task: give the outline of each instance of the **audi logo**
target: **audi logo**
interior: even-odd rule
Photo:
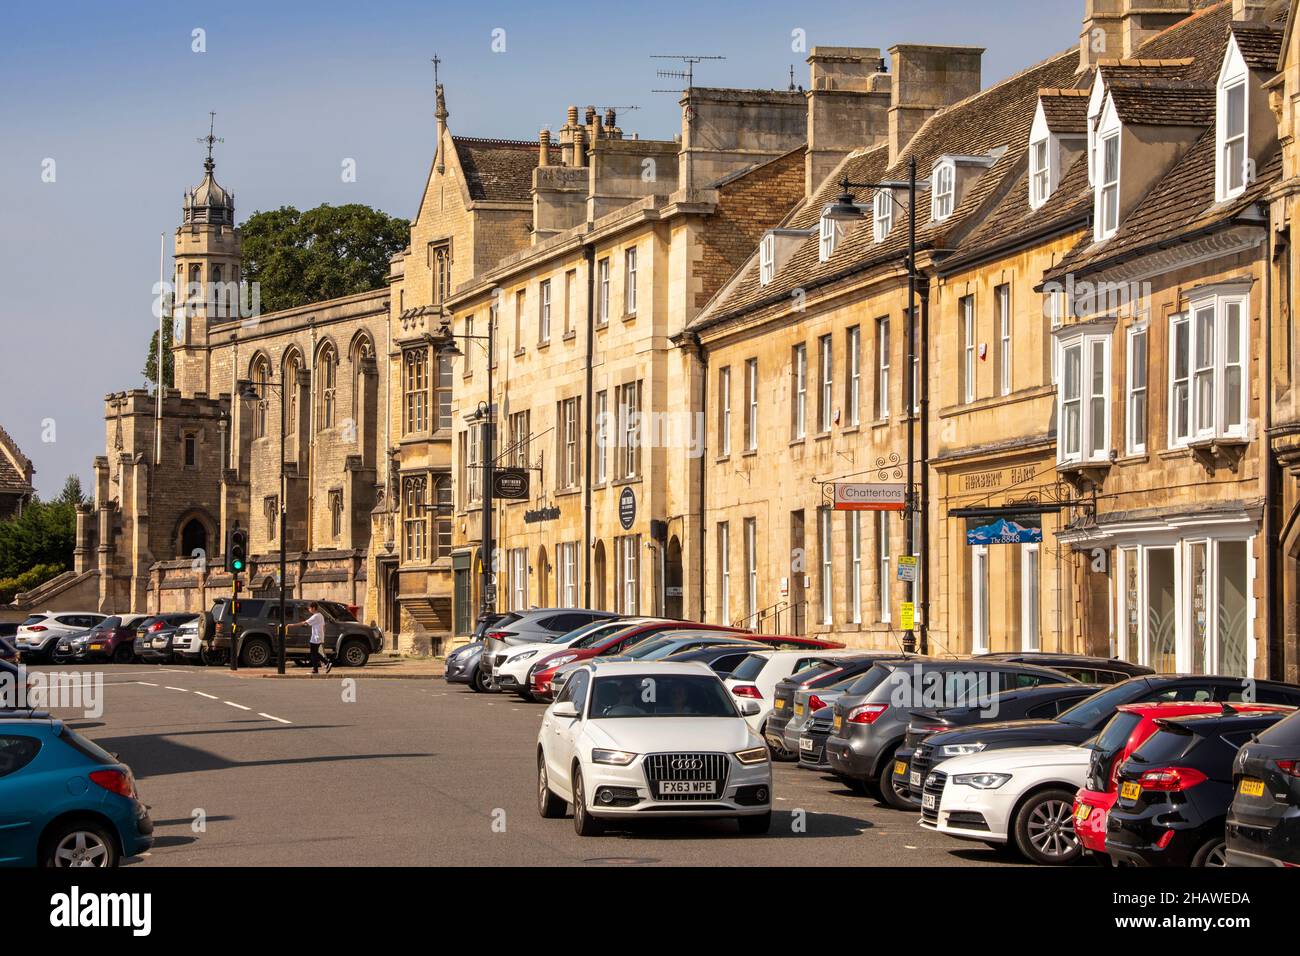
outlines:
[[[670,766],[672,770],[681,771],[693,771],[703,769],[703,762],[700,758],[676,757],[671,760]]]

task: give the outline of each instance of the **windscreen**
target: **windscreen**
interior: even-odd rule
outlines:
[[[1061,722],[1081,727],[1094,728],[1098,726],[1112,714],[1120,704],[1133,702],[1145,687],[1144,683],[1140,686],[1128,681],[1098,692],[1060,714],[1057,719]]]
[[[590,716],[594,719],[657,717],[733,718],[739,715],[723,684],[716,677],[691,675],[655,674],[599,677],[594,681],[591,699]]]
[[[733,671],[730,676],[735,680],[751,681],[756,679],[770,658],[763,654],[751,654],[744,659]]]

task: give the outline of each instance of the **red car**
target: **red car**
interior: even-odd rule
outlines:
[[[552,682],[558,669],[573,663],[596,657],[618,655],[644,640],[664,631],[688,629],[692,631],[717,631],[758,640],[762,639],[742,629],[718,625],[700,624],[669,620],[656,620],[633,625],[602,638],[589,646],[580,648],[570,646],[540,659],[530,668],[527,678],[528,689],[538,700],[551,700],[553,695]]]
[[[1281,705],[1185,701],[1131,703],[1119,706],[1115,715],[1103,728],[1094,745],[1086,785],[1078,790],[1074,805],[1074,828],[1085,850],[1090,853],[1106,855],[1107,818],[1118,797],[1117,778],[1120,766],[1158,729],[1156,723],[1158,719],[1220,713],[1227,707],[1239,712],[1264,711],[1290,711],[1294,708]]]

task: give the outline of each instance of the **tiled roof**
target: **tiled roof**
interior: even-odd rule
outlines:
[[[1213,124],[1215,115],[1216,93],[1212,87],[1194,86],[1180,82],[1174,83],[1114,84],[1107,89],[1118,115],[1124,123],[1133,125],[1204,126]]]
[[[31,494],[34,490],[30,480],[32,469],[31,462],[20,450],[9,434],[0,427],[0,493],[11,494]]]
[[[539,164],[539,145],[535,142],[475,138],[456,136],[452,138],[465,176],[471,199],[495,201],[527,201],[531,198],[532,172]]]
[[[931,222],[929,192],[920,191],[918,198],[917,246],[943,249],[956,242],[971,214],[998,200],[998,187],[1021,168],[1040,88],[1063,88],[1076,81],[1077,52],[1072,48],[935,114],[921,127],[893,166],[887,168],[887,144],[853,153],[812,198],[795,210],[783,225],[789,228],[811,229],[817,225],[822,209],[839,194],[838,180],[845,176],[854,181],[906,180],[909,160],[915,156],[919,180],[928,179],[936,159],[953,154],[994,157],[992,165],[968,188],[959,206],[946,221]],[[738,313],[788,298],[795,289],[808,290],[882,263],[899,261],[906,249],[908,234],[906,210],[896,207],[892,231],[884,242],[874,243],[870,211],[864,220],[849,228],[829,261],[819,262],[819,241],[815,234],[806,239],[767,286],[760,285],[756,255],[690,325],[697,332]],[[856,202],[869,206],[875,190],[854,190]],[[895,197],[905,203],[905,195]]]
[[[1045,89],[1040,91],[1040,100],[1048,127],[1053,133],[1086,135],[1087,130],[1087,114],[1089,99],[1088,91],[1080,89]]]
[[[1250,69],[1276,73],[1283,40],[1283,31],[1268,25],[1251,22],[1234,22],[1231,27],[1244,60]]]
[[[1227,33],[1232,17],[1232,0],[1224,1],[1207,7],[1150,38],[1135,51],[1137,57],[1143,60],[1159,59],[1170,60],[1192,58],[1193,62],[1180,70],[1178,78],[1196,83],[1212,85],[1217,78],[1226,47]]]

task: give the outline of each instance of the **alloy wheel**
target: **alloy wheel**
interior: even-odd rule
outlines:
[[[1070,855],[1077,849],[1078,841],[1072,822],[1072,806],[1067,802],[1053,799],[1042,802],[1034,808],[1027,823],[1028,839],[1036,850],[1045,856],[1058,858]]]
[[[53,859],[56,867],[106,867],[111,859],[110,849],[98,834],[83,830],[76,830],[66,835],[55,848]]]

